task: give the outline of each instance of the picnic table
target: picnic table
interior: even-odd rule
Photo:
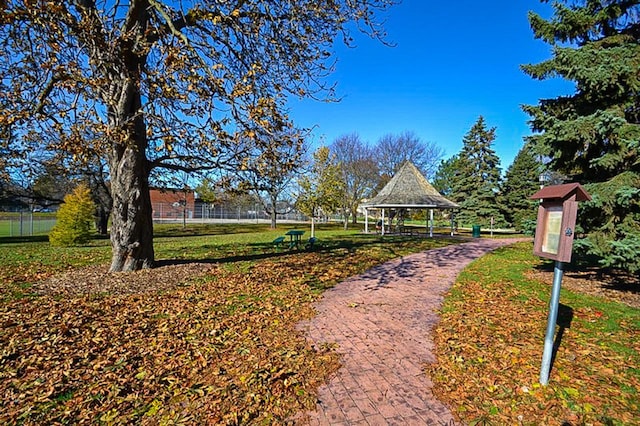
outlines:
[[[306,232],[302,230],[289,230],[284,234],[290,237],[290,241],[289,246],[290,249],[294,247],[299,248],[301,241],[301,236]]]

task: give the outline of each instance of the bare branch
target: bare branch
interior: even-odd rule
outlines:
[[[52,77],[47,83],[42,90],[38,98],[38,102],[35,106],[33,110],[34,113],[41,114],[43,111],[46,101],[58,82],[59,82],[71,79],[68,75],[64,75],[59,73],[55,73]]]

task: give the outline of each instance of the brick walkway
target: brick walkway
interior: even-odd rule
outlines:
[[[327,342],[337,344],[337,351],[341,354],[342,366],[330,382],[319,389],[319,400],[316,411],[308,413],[309,418],[301,423],[315,425],[454,425],[454,418],[448,408],[434,397],[431,390],[433,384],[423,370],[424,364],[435,362],[431,330],[438,320],[437,311],[443,299],[443,294],[450,288],[459,272],[471,261],[494,249],[517,241],[500,239],[480,239],[469,242],[407,256],[373,268],[362,275],[350,278],[327,292],[316,306],[319,315],[300,325],[310,341],[317,345]]]

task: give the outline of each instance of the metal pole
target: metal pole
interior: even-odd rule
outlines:
[[[553,352],[554,341],[558,310],[561,285],[563,276],[563,272],[564,266],[563,262],[555,261],[554,276],[551,297],[550,301],[548,321],[545,338],[542,362],[540,376],[540,383],[545,386],[548,384]]]

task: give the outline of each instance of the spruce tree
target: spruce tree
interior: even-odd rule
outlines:
[[[501,203],[503,207],[506,220],[518,231],[523,231],[529,233],[533,232],[536,223],[538,202],[529,198],[539,189],[539,178],[541,171],[541,166],[530,144],[525,144],[515,157],[513,162],[506,171],[501,193]]]
[[[538,105],[523,107],[531,117],[532,128],[536,133],[530,139],[541,153],[549,157],[551,169],[567,175],[568,180],[583,183],[594,199],[581,205],[578,215],[580,237],[574,244],[574,253],[597,258],[602,266],[622,269],[634,273],[640,271],[640,121],[640,13],[638,1],[606,0],[590,0],[576,3],[554,2],[554,15],[548,21],[531,12],[529,19],[535,36],[553,46],[552,58],[541,63],[523,66],[523,70],[532,77],[541,80],[559,76],[575,83],[576,90],[572,95],[540,100]]]
[[[463,146],[455,162],[457,167],[455,173],[451,196],[461,207],[458,216],[458,223],[465,226],[478,225],[489,226],[492,217],[496,226],[505,226],[506,222],[498,202],[498,197],[500,185],[500,175],[499,158],[491,147],[495,137],[495,127],[487,129],[484,119],[481,115],[463,139]]]
[[[447,197],[452,194],[456,173],[458,166],[458,156],[454,154],[451,158],[441,161],[436,172],[432,183],[434,188],[440,192],[443,196]]]

